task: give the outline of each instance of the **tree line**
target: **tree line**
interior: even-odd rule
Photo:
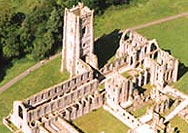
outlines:
[[[75,5],[79,2],[83,2],[87,6],[95,10],[95,14],[101,15],[106,8],[112,5],[127,4],[131,2],[128,0],[12,0],[13,2],[18,4],[17,8],[13,6],[8,8],[4,13],[0,13],[0,59],[7,60],[11,60],[15,58],[21,58],[26,55],[30,55],[34,60],[40,60],[50,55],[55,53],[62,45],[63,23],[63,16],[65,7],[69,8]],[[29,12],[25,11],[20,11],[16,9],[23,7],[24,6],[29,9]],[[132,0],[135,1],[137,0]]]

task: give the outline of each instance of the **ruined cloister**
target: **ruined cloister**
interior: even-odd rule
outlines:
[[[70,74],[69,80],[53,86],[38,93],[28,98],[21,101],[15,101],[13,104],[13,110],[7,117],[3,119],[3,123],[11,130],[13,131],[10,125],[11,123],[24,133],[53,133],[57,132],[66,133],[75,133],[79,132],[70,122],[92,111],[102,107],[130,128],[129,133],[141,133],[144,131],[150,133],[160,132],[171,133],[175,130],[170,123],[171,119],[178,115],[186,121],[188,120],[188,96],[187,96],[171,86],[169,84],[176,82],[178,77],[178,71],[179,61],[167,52],[161,49],[155,39],[149,40],[136,32],[128,29],[122,32],[121,38],[119,42],[119,47],[116,52],[114,60],[99,69],[98,64],[97,57],[94,53],[94,44],[93,15],[94,11],[85,6],[81,3],[71,9],[65,9],[62,57],[61,72],[67,70]],[[137,117],[132,114],[132,111],[136,110],[147,104],[151,104],[145,114],[140,117]],[[99,85],[104,84],[104,88],[99,91]],[[150,88],[145,88],[143,87],[149,84]],[[173,110],[166,114],[171,107]]]

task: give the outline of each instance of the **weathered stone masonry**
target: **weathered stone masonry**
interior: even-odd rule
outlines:
[[[102,106],[103,104],[104,94],[98,94],[97,90],[98,86],[98,80],[93,78],[93,73],[94,72],[91,71],[84,73],[65,82],[48,89],[41,92],[23,101],[18,101],[14,102],[14,104],[13,109],[14,107],[13,113],[10,118],[10,121],[15,125],[20,128],[25,132],[34,132],[36,133],[40,131],[39,129],[41,125],[41,123],[45,123],[49,120],[50,122],[49,115],[57,114],[55,115],[57,120],[58,119],[62,118],[68,120],[73,120],[89,112]]]

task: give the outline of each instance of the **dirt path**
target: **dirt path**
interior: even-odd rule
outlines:
[[[23,73],[20,74],[11,80],[1,87],[0,88],[0,94],[7,89],[20,80],[29,74],[31,74],[29,73],[39,68],[43,65],[47,63],[52,60],[61,55],[61,53],[59,53],[55,55],[50,57],[49,59],[46,59],[39,62],[23,72]]]
[[[19,75],[15,77],[15,78],[11,80],[7,83],[1,87],[0,88],[0,94],[7,89],[20,80],[29,74],[30,72],[35,70],[39,68],[44,64],[54,59],[62,53],[60,53],[51,57],[47,60],[45,60],[41,61],[28,69]],[[132,27],[131,27],[128,29],[136,30],[147,27],[154,25],[155,25],[165,22],[175,19],[182,17],[188,16],[188,13],[186,12],[181,13],[176,15],[171,16],[161,19],[147,23],[140,25]]]
[[[161,24],[161,23],[169,21],[183,17],[188,16],[188,13],[186,12],[181,13],[176,15],[171,16],[161,19],[147,23],[132,27],[131,27],[128,29],[136,30],[148,27],[154,25]]]

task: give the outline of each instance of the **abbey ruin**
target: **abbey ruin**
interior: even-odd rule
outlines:
[[[93,11],[83,5],[80,3],[71,9],[66,9],[64,17],[64,25],[62,59],[61,72],[67,70],[70,74],[70,79],[40,92],[22,101],[15,101],[13,105],[13,109],[9,116],[3,119],[3,123],[11,130],[13,130],[10,125],[11,123],[24,133],[78,133],[79,131],[70,124],[72,120],[74,120],[92,111],[102,107],[130,128],[129,133],[143,133],[143,131],[149,133],[155,133],[159,131],[166,133],[172,133],[174,130],[169,121],[177,115],[181,116],[184,120],[188,120],[188,97],[176,89],[170,86],[170,84],[177,81],[178,75],[178,69],[179,61],[167,52],[160,49],[155,39],[149,40],[134,31],[130,30],[129,29],[123,32],[119,43],[119,47],[115,55],[115,59],[111,62],[107,64],[102,68],[98,70],[98,64],[97,57],[94,53]],[[140,108],[145,105],[149,105],[149,108],[143,116],[139,117],[134,116],[131,112]],[[99,86],[103,86],[103,88],[99,90]],[[173,110],[168,110],[173,107]]]

